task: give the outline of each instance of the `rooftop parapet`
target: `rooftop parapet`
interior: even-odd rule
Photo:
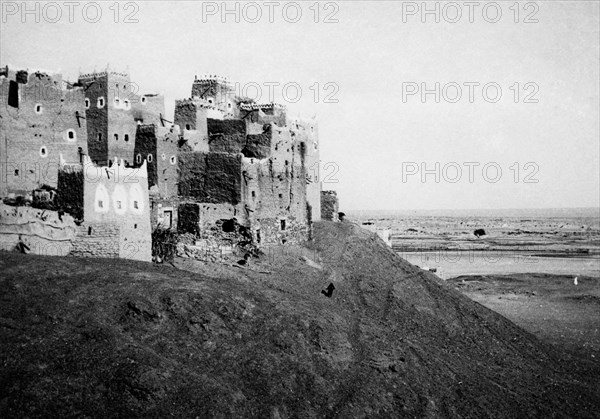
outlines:
[[[83,74],[80,74],[79,77],[80,80],[86,80],[99,78],[108,76],[109,75],[123,77],[129,77],[129,74],[127,73],[112,71],[102,71],[100,72],[95,72]]]
[[[287,108],[283,105],[274,103],[261,104],[249,103],[241,103],[239,106],[241,110],[247,111],[262,110],[271,110],[276,109],[280,110],[284,110]]]

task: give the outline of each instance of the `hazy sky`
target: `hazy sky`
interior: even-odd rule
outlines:
[[[218,74],[240,82],[250,96],[256,95],[252,85],[261,85],[263,102],[268,100],[270,83],[281,83],[272,87],[276,101],[286,104],[291,115],[319,116],[323,188],[338,190],[342,209],[534,208],[600,206],[599,3],[595,1],[544,2],[513,2],[426,2],[432,14],[423,14],[422,2],[363,1],[310,2],[240,2],[226,3],[232,13],[223,15],[223,2],[179,1],[127,2],[98,2],[102,15],[97,17],[94,2],[81,1],[71,6],[65,2],[42,3],[28,2],[31,13],[22,16],[21,3],[1,0],[0,65],[60,71],[73,81],[81,71],[128,68],[141,93],[164,92],[168,113],[171,117],[175,99],[189,97],[194,75]],[[422,87],[433,92],[422,98]],[[303,95],[295,102],[298,85]],[[439,82],[439,104],[434,95]],[[326,96],[338,103],[325,103]]]

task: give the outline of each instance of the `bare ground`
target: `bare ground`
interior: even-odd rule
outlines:
[[[464,417],[595,417],[600,409],[600,391],[595,377],[579,357],[543,341],[498,314],[467,298],[453,287],[401,259],[379,239],[351,223],[317,223],[311,249],[289,248],[275,259],[252,260],[248,268],[178,261],[174,267],[119,260],[56,258],[0,253],[0,417],[168,417]],[[320,293],[332,281],[336,288],[331,299]],[[320,256],[310,264],[303,258],[312,251]]]

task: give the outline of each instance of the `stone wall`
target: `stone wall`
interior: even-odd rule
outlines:
[[[120,229],[118,225],[108,224],[85,223],[77,228],[77,235],[73,241],[73,247],[71,253],[72,256],[85,257],[93,257],[116,258],[120,257],[120,249],[118,237],[120,236]]]

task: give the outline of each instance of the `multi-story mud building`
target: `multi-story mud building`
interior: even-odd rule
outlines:
[[[214,76],[193,80],[190,98],[176,101],[174,122],[167,121],[164,116],[164,98],[159,95],[137,95],[128,74],[109,71],[81,75],[75,84],[63,83],[60,77],[37,73],[29,75],[5,69],[0,75],[2,91],[2,158],[4,163],[27,161],[55,161],[53,186],[58,186],[59,203],[82,225],[78,237],[89,244],[112,236],[112,247],[102,242],[100,255],[130,257],[125,246],[142,248],[134,258],[149,259],[150,229],[160,227],[195,233],[200,237],[218,240],[222,233],[243,232],[243,240],[250,240],[258,245],[297,243],[309,237],[311,222],[321,218],[321,184],[318,171],[319,163],[318,127],[316,121],[289,118],[285,107],[274,104],[258,104],[236,96],[227,79]],[[3,183],[2,197],[11,192],[26,192],[42,185],[39,181],[18,179]],[[57,100],[32,99],[30,92],[48,85],[60,93]],[[81,247],[79,239],[74,254],[94,253],[94,245]],[[125,173],[138,182],[135,191],[115,171]],[[31,141],[31,147],[17,147],[20,142]],[[61,166],[59,183],[59,161],[61,154],[66,162]],[[140,197],[139,185],[143,185],[144,197]],[[68,93],[73,97],[70,101],[62,100]],[[91,172],[98,180],[88,178]]]

